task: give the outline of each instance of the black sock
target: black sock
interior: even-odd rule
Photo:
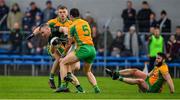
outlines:
[[[60,72],[58,72],[58,87],[62,86],[61,85],[61,79]]]

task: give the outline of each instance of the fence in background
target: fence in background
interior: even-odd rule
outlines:
[[[53,62],[53,60],[50,56],[34,55],[0,55],[0,66],[1,72],[0,70],[0,75],[18,75],[18,73],[21,73],[21,75],[30,75],[34,76],[43,75],[48,75],[49,71],[50,68]],[[93,66],[93,70],[96,74],[101,76],[105,75],[104,70],[105,66],[106,67],[114,69],[129,68],[131,67],[136,68],[143,70],[146,63],[144,62],[148,62],[148,58],[146,57],[106,57],[106,62],[104,62],[104,57],[98,56],[97,56],[94,62]],[[171,73],[174,77],[180,77],[180,61],[175,61],[177,62],[168,63]],[[27,73],[23,74],[23,70],[26,70]],[[42,72],[44,72],[44,74],[39,74]],[[81,66],[83,65],[81,62]],[[13,70],[15,71],[12,71]]]

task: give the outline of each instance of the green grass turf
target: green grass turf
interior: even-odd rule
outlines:
[[[150,98],[175,99],[180,98],[180,79],[175,79],[174,81],[176,92],[173,94],[169,94],[169,90],[167,85],[165,85],[165,87],[162,93],[160,94],[148,94],[138,93],[137,88],[135,85],[129,85],[118,81],[114,81],[109,78],[105,77],[97,77],[98,82],[99,86],[100,87],[102,92],[99,94],[95,94],[92,87],[91,86],[88,82],[86,78],[87,77],[79,77],[81,84],[87,93],[83,94],[76,94],[75,92],[75,88],[71,85],[70,84],[71,93],[54,93],[54,91],[48,87],[47,80],[48,82],[48,77],[44,77],[16,76],[7,76],[9,77],[0,76],[0,99],[27,99],[25,98],[34,99],[62,99],[66,98],[71,99],[75,99],[73,98],[80,99],[117,99],[121,98],[126,99],[137,99],[141,98],[152,99]]]

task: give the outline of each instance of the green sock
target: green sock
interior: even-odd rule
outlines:
[[[59,87],[64,88],[67,86],[66,83],[67,82],[61,81],[61,86]]]
[[[69,73],[68,71],[67,76],[70,77],[72,76],[70,71]]]
[[[68,87],[69,82],[65,82],[65,87]]]
[[[97,85],[93,86],[93,87],[95,91],[95,93],[100,93],[100,89],[99,89],[98,85]]]
[[[83,88],[79,85],[77,85],[76,88],[79,92],[84,92]]]
[[[50,73],[49,79],[54,80],[54,73]]]

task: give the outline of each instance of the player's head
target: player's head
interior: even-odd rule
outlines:
[[[164,63],[166,59],[166,55],[163,53],[159,53],[161,52],[157,53],[156,62],[155,63],[157,67],[158,65],[158,67],[162,65],[163,63],[163,61]]]
[[[67,18],[68,16],[68,10],[66,6],[60,5],[57,7],[57,11],[56,12],[59,18],[61,18],[63,20]]]
[[[160,34],[160,28],[158,24],[154,29],[154,34],[157,38]]]
[[[43,24],[39,26],[39,31],[42,36],[46,38],[48,38],[50,36],[51,32],[51,30],[48,24]]]
[[[70,18],[73,19],[81,16],[80,15],[80,14],[78,9],[76,8],[72,8],[70,11]]]

